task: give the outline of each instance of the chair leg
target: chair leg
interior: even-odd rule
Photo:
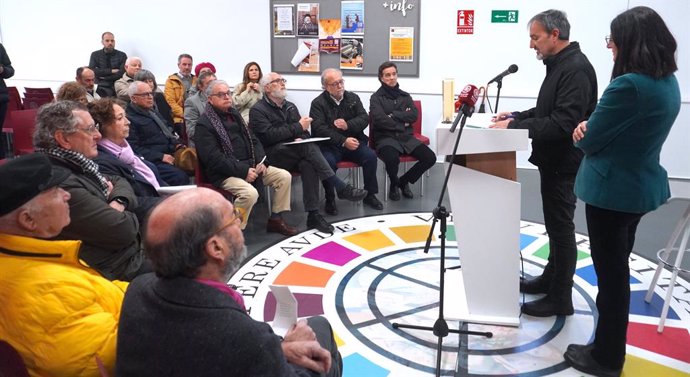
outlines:
[[[268,213],[269,217],[270,217],[272,213],[271,194],[271,188],[268,186],[264,186],[265,192],[266,201],[268,210]]]

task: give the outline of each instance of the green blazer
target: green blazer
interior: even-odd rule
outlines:
[[[665,202],[670,196],[667,172],[659,163],[661,149],[679,112],[680,106],[680,95],[679,86],[675,76],[671,75],[658,80],[643,74],[630,73],[618,77],[609,84],[588,121],[585,136],[575,145],[584,151],[585,155],[578,172],[575,184],[575,193],[584,202],[600,208],[630,213],[645,213],[655,209]]]

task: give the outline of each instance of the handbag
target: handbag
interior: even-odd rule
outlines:
[[[196,149],[191,147],[181,147],[176,150],[174,156],[174,165],[178,168],[184,171],[190,175],[194,175],[196,169],[198,165],[197,154]]]

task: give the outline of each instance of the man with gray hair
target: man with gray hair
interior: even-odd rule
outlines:
[[[201,115],[204,112],[208,99],[207,95],[205,91],[209,83],[217,79],[215,74],[210,71],[203,71],[198,77],[196,85],[196,92],[185,100],[184,107],[184,114],[186,131],[190,147],[195,147],[194,138],[196,125]]]
[[[130,84],[135,81],[134,78],[137,72],[141,70],[143,66],[142,60],[138,57],[129,57],[126,61],[124,66],[125,72],[121,78],[117,80],[114,84],[114,88],[116,92],[117,98],[123,101],[128,102],[130,101],[130,97],[128,91]]]
[[[214,185],[230,192],[235,196],[234,206],[243,212],[241,229],[245,228],[252,209],[259,197],[257,188],[265,184],[274,188],[275,192],[270,215],[266,227],[267,232],[274,232],[289,236],[297,234],[298,230],[286,223],[282,217],[282,213],[290,210],[291,175],[288,171],[271,165],[271,160],[267,159],[262,146],[239,112],[233,107],[231,92],[226,81],[217,80],[210,83],[206,89],[208,102],[199,119],[194,137],[197,145],[198,156],[205,174]]]
[[[546,75],[539,92],[536,107],[520,112],[504,112],[496,115],[492,128],[527,129],[532,140],[532,154],[529,161],[539,168],[543,209],[545,226],[549,237],[549,252],[548,262],[541,276],[520,282],[520,292],[534,294],[546,294],[546,296],[523,305],[522,312],[529,315],[543,317],[558,315],[572,315],[574,311],[572,303],[572,288],[577,256],[577,249],[575,239],[574,213],[577,199],[573,193],[575,177],[584,153],[572,144],[572,135],[576,126],[594,111],[597,101],[597,82],[595,72],[587,58],[581,51],[578,43],[569,41],[570,25],[564,12],[557,10],[548,10],[534,16],[529,23],[530,47],[534,49],[538,60],[542,60],[546,68]]]

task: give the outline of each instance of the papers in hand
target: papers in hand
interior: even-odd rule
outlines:
[[[288,286],[284,286],[270,285],[269,287],[276,300],[276,311],[274,320],[272,326],[274,333],[280,336],[284,337],[290,328],[296,324],[297,320],[297,314],[298,304],[296,299],[290,290]]]
[[[283,143],[283,145],[293,145],[307,143],[323,141],[328,140],[331,138],[329,137],[311,137],[313,138],[309,138],[298,140],[297,140],[290,142]]]

